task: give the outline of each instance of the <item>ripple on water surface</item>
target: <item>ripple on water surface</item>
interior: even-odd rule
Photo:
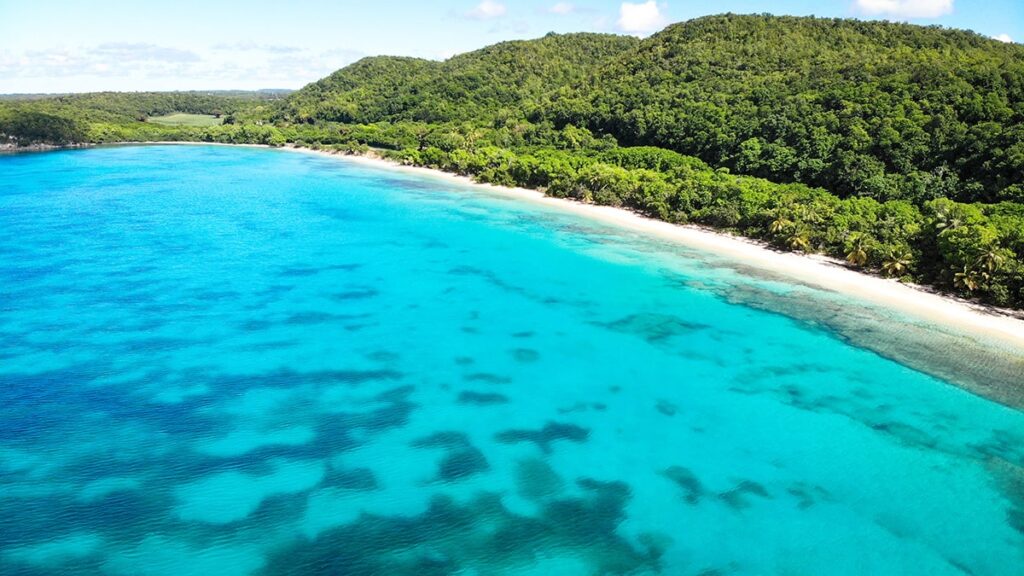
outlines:
[[[268,150],[150,146],[0,157],[0,563],[3,574],[882,574],[1018,574],[1024,563],[1024,417],[1007,394],[992,393],[1003,405],[964,390],[1019,390],[1020,356],[902,320],[893,313],[743,268],[739,264],[445,181],[378,170],[334,160]]]

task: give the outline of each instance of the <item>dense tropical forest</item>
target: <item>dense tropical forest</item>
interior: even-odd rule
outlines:
[[[533,41],[506,42],[439,62],[409,58],[366,58],[292,94],[112,93],[0,100],[0,133],[10,145],[170,140],[307,146],[351,153],[371,152],[403,162],[470,175],[480,181],[542,189],[549,195],[624,207],[667,221],[707,225],[765,241],[781,249],[824,253],[885,276],[923,283],[1000,306],[1024,309],[1024,48],[960,30],[839,19],[722,15],[679,23],[645,40],[602,34],[549,35]],[[149,120],[174,112],[222,117],[224,123],[206,127],[165,125]]]

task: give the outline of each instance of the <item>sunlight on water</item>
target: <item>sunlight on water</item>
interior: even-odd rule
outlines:
[[[746,271],[736,263],[446,182],[322,158],[270,150],[147,146],[0,157],[0,571],[4,574],[465,574],[1019,574],[1024,562],[1024,415],[934,377],[1015,386],[1013,370],[990,360],[963,367],[949,358],[981,358],[926,326],[895,322],[891,313],[835,300],[838,296]]]

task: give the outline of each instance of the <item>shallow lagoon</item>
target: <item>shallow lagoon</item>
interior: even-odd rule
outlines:
[[[0,572],[6,574],[929,574],[1019,574],[1024,562],[1024,413],[973,395],[929,372],[957,382],[956,364],[930,369],[957,352],[886,311],[745,269],[742,265],[468,186],[331,159],[272,150],[151,145],[0,157]],[[915,346],[888,354],[893,333]],[[1001,385],[1012,371],[992,369]]]

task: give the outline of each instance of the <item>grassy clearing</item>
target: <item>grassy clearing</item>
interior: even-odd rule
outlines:
[[[149,122],[165,125],[178,126],[201,127],[213,126],[222,124],[223,120],[212,115],[207,115],[180,113],[176,113],[168,115],[147,118]]]

